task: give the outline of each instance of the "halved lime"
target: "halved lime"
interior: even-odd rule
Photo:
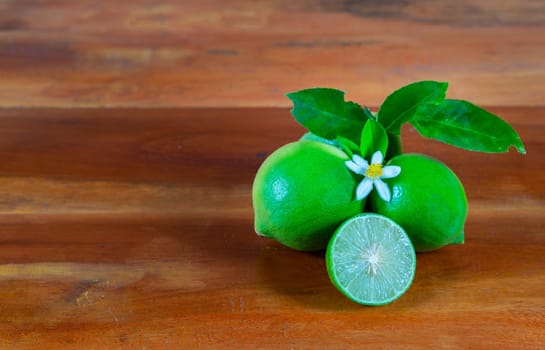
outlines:
[[[336,231],[329,242],[326,253],[326,265],[330,279],[340,292],[353,301],[365,305],[383,305],[394,301],[407,291],[414,278],[416,266],[416,254],[409,237],[400,226],[390,219],[381,215],[365,213],[355,216],[345,221]]]

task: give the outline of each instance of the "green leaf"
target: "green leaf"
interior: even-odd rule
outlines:
[[[444,100],[447,88],[448,88],[448,83],[432,81],[420,81],[401,88],[389,95],[382,104],[379,110],[377,119],[384,127],[389,132],[396,135],[400,135],[400,129],[402,124],[411,120],[418,111],[421,106],[429,104],[437,104]]]
[[[369,120],[365,125],[362,132],[361,137],[361,141],[360,146],[361,154],[364,159],[370,159],[373,154],[377,151],[381,151],[383,156],[385,157],[388,146],[388,136],[386,131],[381,124],[374,120]]]
[[[437,106],[424,106],[419,112],[417,117],[411,122],[418,132],[425,137],[435,139],[454,146],[468,150],[494,153],[507,152],[510,146],[516,147],[518,152],[525,154],[526,152],[522,141],[514,129],[506,122],[497,116],[467,101],[447,99]]]
[[[398,155],[402,154],[402,149],[403,147],[400,135],[396,135],[389,133],[387,133],[388,137],[388,147],[387,152],[385,156],[385,162]]]
[[[286,94],[286,96],[293,102],[294,106],[291,112],[294,117],[297,121],[311,132],[326,139],[334,139],[338,136],[343,136],[358,144],[362,129],[367,119],[362,107],[356,103],[344,101],[344,92],[339,90],[327,88],[312,88]]]
[[[339,145],[343,151],[348,154],[351,159],[354,153],[358,153],[360,150],[359,146],[350,140],[341,136],[338,136],[335,140]]]

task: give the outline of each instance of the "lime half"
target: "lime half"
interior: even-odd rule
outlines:
[[[384,305],[397,299],[409,288],[414,278],[416,266],[416,258],[415,251],[409,238],[403,229],[389,218],[376,214],[359,214],[345,221],[336,231],[329,242],[326,253],[326,263],[329,276],[333,284],[347,297],[355,302],[366,305]]]

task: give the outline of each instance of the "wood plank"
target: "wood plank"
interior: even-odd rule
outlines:
[[[301,1],[230,1],[228,5],[219,0],[199,1],[155,1],[141,0],[98,5],[95,1],[31,1],[7,0],[0,3],[0,106],[48,106],[52,107],[117,106],[165,107],[174,106],[289,106],[283,93],[313,86],[329,86],[347,91],[350,98],[363,104],[377,105],[393,90],[414,80],[433,79],[451,82],[451,97],[473,100],[477,103],[497,106],[544,105],[543,82],[545,78],[545,6],[542,1],[526,0],[479,1],[453,0],[437,2],[432,0],[371,2],[305,0]]]
[[[254,234],[250,192],[253,176],[263,158],[277,147],[300,136],[303,129],[292,120],[287,109],[18,109],[0,110],[0,306],[0,348],[19,349],[114,348],[139,349],[185,348],[192,349],[254,349],[258,348],[331,349],[370,348],[405,349],[451,348],[492,349],[540,349],[545,342],[545,268],[545,234],[544,143],[545,108],[492,108],[519,130],[529,154],[480,155],[422,139],[410,128],[403,129],[406,150],[424,152],[443,160],[456,171],[466,188],[470,203],[465,244],[418,255],[416,279],[408,292],[396,302],[379,308],[357,306],[340,295],[328,281],[322,253],[298,253]]]
[[[27,213],[176,213],[186,210],[208,211],[208,205],[226,206],[229,201],[249,200],[248,188],[259,165],[273,150],[300,137],[305,131],[290,115],[288,109],[260,109],[77,109],[73,110],[51,109],[16,109],[0,110],[0,198],[0,214]],[[514,152],[498,155],[471,153],[419,137],[415,130],[409,127],[403,129],[406,152],[422,152],[443,160],[474,188],[467,189],[471,199],[491,201],[509,198],[530,204],[532,197],[526,195],[525,183],[545,179],[545,173],[539,170],[545,165],[538,149],[541,144],[543,108],[490,108],[515,126],[526,144],[528,155],[522,156]],[[540,196],[545,194],[544,186],[535,186],[531,192]],[[501,169],[500,175],[494,167],[487,171],[482,165],[490,163]],[[478,187],[484,176],[488,185],[486,191]],[[224,196],[209,196],[220,191]],[[193,198],[193,202],[184,201],[189,196]],[[512,173],[511,169],[519,169],[518,173]]]

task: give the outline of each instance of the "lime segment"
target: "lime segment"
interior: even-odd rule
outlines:
[[[347,220],[338,228],[328,244],[326,255],[326,263],[330,279],[340,292],[353,301],[365,305],[384,305],[397,299],[409,288],[415,275],[416,261],[415,251],[409,238],[403,229],[392,220],[377,214],[359,214]]]

